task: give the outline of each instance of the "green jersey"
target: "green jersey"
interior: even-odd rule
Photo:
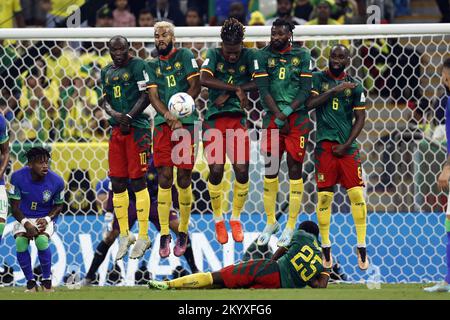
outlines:
[[[150,75],[149,87],[157,87],[159,98],[166,107],[172,95],[179,92],[187,92],[189,88],[189,84],[188,80],[195,76],[199,75],[198,66],[193,54],[188,48],[180,48],[179,49],[175,49],[167,56],[160,56],[149,61]],[[197,112],[194,112],[191,116],[179,119],[184,124],[193,124],[198,118]],[[154,119],[154,125],[157,126],[166,122],[162,114],[157,113]]]
[[[294,232],[290,245],[288,246],[288,250],[278,261],[280,271],[281,283],[281,288],[301,288],[306,286],[308,282],[320,274],[323,270],[320,244],[314,235],[306,232],[303,230],[299,230]]]
[[[132,57],[126,66],[120,67],[116,67],[111,63],[101,70],[101,80],[103,88],[103,93],[111,104],[112,109],[118,112],[126,114],[132,110],[143,91],[147,90],[147,83],[149,80],[149,70],[147,64],[141,58]],[[147,128],[151,126],[147,115],[141,113],[134,118],[131,122],[132,127]],[[118,124],[112,117],[109,121],[112,126],[114,126]]]
[[[300,85],[300,79],[303,77],[312,77],[312,65],[310,53],[306,48],[296,46],[292,46],[281,52],[273,51],[269,45],[258,52],[258,57],[255,63],[255,77],[261,77],[268,76],[270,84],[269,92],[275,101],[278,107],[281,111],[290,106],[297,96]],[[303,104],[295,110],[306,115],[308,114],[307,108]],[[261,102],[266,112],[270,113],[270,110],[262,100]],[[310,88],[304,88],[309,92]]]
[[[317,134],[316,141],[318,142],[326,140],[338,142],[340,144],[344,144],[350,135],[353,125],[353,110],[360,110],[365,109],[365,97],[362,85],[352,77],[346,74],[338,79],[326,71],[314,72],[313,77],[313,84],[312,93],[317,95],[325,92],[343,82],[350,82],[358,84],[354,89],[347,89],[337,95],[326,103],[316,108]],[[353,141],[351,149],[358,147],[357,142]]]
[[[253,72],[254,61],[254,50],[245,48],[242,49],[239,59],[236,63],[231,63],[225,60],[221,48],[216,48],[207,50],[206,58],[202,66],[201,70],[209,73],[220,81],[230,84],[237,85],[242,85],[251,81]],[[205,115],[205,120],[207,120],[211,117],[223,113],[240,113],[245,116],[246,114],[241,108],[239,99],[234,92],[208,88],[209,93],[208,108]],[[231,94],[222,107],[217,107],[214,103],[217,97],[225,93]]]

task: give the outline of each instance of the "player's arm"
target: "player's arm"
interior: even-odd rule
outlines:
[[[129,121],[133,120],[136,116],[140,115],[149,104],[149,98],[147,92],[147,84],[149,80],[149,68],[147,63],[143,61],[139,61],[133,69],[133,75],[136,82],[136,85],[141,93],[138,99],[135,104],[130,111],[126,115]]]
[[[322,272],[307,283],[311,288],[326,288],[330,277],[331,270],[329,269],[325,269]]]
[[[288,248],[284,247],[279,247],[275,253],[273,255],[271,259],[272,261],[276,261],[284,255],[288,250]]]
[[[43,232],[51,221],[54,221],[61,212],[63,207],[64,197],[64,190],[65,188],[64,181],[61,177],[58,183],[58,186],[53,197],[53,206],[52,208],[46,217],[37,219],[36,223],[40,232]]]
[[[175,116],[170,113],[166,105],[160,100],[158,92],[158,87],[156,83],[151,83],[148,87],[148,94],[150,102],[153,107],[158,113],[162,115],[172,130],[181,127],[181,124]]]
[[[200,94],[201,88],[201,84],[199,75],[198,73],[193,75],[192,75],[189,77],[187,79],[189,86],[187,93],[195,100],[198,96]]]
[[[186,79],[189,85],[187,92],[194,100],[197,98],[200,93],[201,89],[200,75],[198,65],[196,60],[193,54],[190,50],[185,49],[183,53],[183,60],[185,68]]]
[[[123,125],[128,126],[128,123],[129,119],[123,114],[114,110],[111,106],[112,104],[110,98],[106,92],[104,84],[105,82],[105,72],[103,68],[101,71],[101,79],[103,95],[99,101],[99,105],[108,115],[116,120],[119,124]]]
[[[9,200],[11,207],[13,217],[27,230],[27,235],[32,238],[38,235],[38,229],[26,218],[24,214],[20,208],[21,198],[21,193],[20,188],[16,182],[16,178],[13,173],[11,180],[11,185],[8,194]]]
[[[287,117],[300,106],[304,105],[310,94],[311,89],[312,85],[312,66],[311,57],[309,51],[305,50],[305,51],[300,60],[301,62],[301,66],[299,84],[299,89],[297,95],[291,104],[290,108],[286,108],[282,111]]]
[[[321,94],[317,90],[314,86],[311,91],[311,95],[309,97],[306,101],[306,106],[309,111],[316,108],[327,103],[328,101],[332,99],[338,94],[346,89],[354,89],[356,86],[356,84],[351,82],[344,82],[332,88]]]
[[[3,178],[4,174],[9,163],[10,155],[9,142],[9,138],[7,128],[6,120],[2,117],[0,123],[0,175],[0,179]]]

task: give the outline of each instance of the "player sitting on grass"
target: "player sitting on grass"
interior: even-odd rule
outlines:
[[[63,206],[64,192],[64,180],[58,175],[49,169],[49,163],[50,155],[48,151],[41,147],[36,147],[29,150],[26,154],[28,165],[12,174],[9,195],[13,215],[17,221],[14,225],[13,229],[16,245],[17,257],[18,261],[27,281],[26,288],[26,292],[38,291],[38,287],[34,278],[31,258],[28,247],[30,240],[34,240],[38,251],[38,256],[42,270],[42,286],[44,291],[52,291],[51,272],[51,262],[52,254],[49,244],[49,240],[54,231],[54,223]]]
[[[115,218],[112,226],[112,230],[107,233],[97,247],[90,267],[87,273],[84,281],[84,285],[89,285],[96,279],[95,275],[98,269],[103,262],[109,249],[119,235],[120,232],[117,218]],[[157,208],[157,203],[158,183],[156,170],[153,164],[152,156],[150,155],[147,178],[147,187],[150,195],[151,205],[148,218],[158,231],[160,231],[160,227]],[[134,193],[129,189],[130,205],[128,211],[128,216],[129,228],[131,229],[137,220],[137,216]],[[198,272],[198,270],[194,260],[192,248],[188,236],[188,244],[184,255],[191,269],[192,274]],[[170,213],[169,222],[170,229],[176,234],[178,234],[178,230],[179,222],[176,211],[172,209]],[[112,190],[109,190],[107,204],[105,208],[106,212],[113,212],[113,207],[112,201],[113,195]],[[172,187],[172,197],[175,201],[173,206],[178,207],[176,187]]]
[[[307,285],[313,288],[326,288],[330,275],[330,269],[324,269],[322,264],[320,244],[318,240],[319,230],[317,224],[311,221],[305,221],[299,225],[299,230],[295,231],[290,244],[286,247],[279,247],[271,259],[252,260],[225,267],[219,271],[215,272],[199,273],[179,278],[169,281],[158,281],[150,280],[148,284],[151,289],[157,289],[164,290],[171,289],[216,287],[223,288],[247,288],[264,289],[287,288],[302,288]]]

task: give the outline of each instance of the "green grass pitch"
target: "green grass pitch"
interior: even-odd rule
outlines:
[[[30,299],[55,300],[102,299],[125,300],[129,299],[136,300],[251,300],[272,300],[276,299],[287,300],[335,300],[339,299],[388,300],[441,299],[450,300],[450,293],[430,293],[422,291],[426,284],[382,284],[380,289],[369,290],[364,284],[330,284],[327,289],[288,289],[264,290],[242,289],[221,289],[181,290],[159,291],[149,290],[146,286],[132,287],[84,287],[78,290],[70,290],[65,287],[56,287],[53,293],[40,292],[36,293],[25,293],[23,287],[8,287],[0,288],[0,300],[26,300]]]

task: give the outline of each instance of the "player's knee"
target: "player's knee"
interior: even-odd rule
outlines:
[[[126,178],[125,180],[121,178],[116,178],[112,177],[111,180],[112,189],[114,193],[122,193],[126,191],[127,189],[127,182]]]
[[[29,242],[29,240],[25,237],[21,236],[17,236],[15,240],[16,244],[16,251],[19,252],[24,252],[28,250]]]
[[[352,205],[364,205],[365,203],[364,195],[363,191],[363,187],[356,187],[352,188],[347,191],[350,201]]]
[[[177,183],[180,188],[184,189],[188,188],[191,184],[191,173],[187,171],[183,170],[179,170],[177,176]]]
[[[143,178],[136,179],[132,179],[131,181],[131,185],[134,192],[138,192],[146,188],[147,187],[145,177],[141,177]]]
[[[171,170],[161,170],[159,171],[158,172],[158,180],[159,186],[165,189],[171,188],[173,184],[173,171]],[[168,168],[171,169],[173,168]]]
[[[212,165],[211,167],[210,165],[210,170],[209,181],[214,185],[215,185],[219,184],[222,180],[223,179],[224,167],[221,165]]]
[[[35,242],[37,249],[41,251],[44,250],[46,250],[49,246],[49,240],[47,236],[43,235],[39,235],[36,239]]]
[[[240,166],[236,166],[234,170],[236,179],[239,183],[243,184],[247,183],[249,179],[249,175],[247,167],[244,165]]]

